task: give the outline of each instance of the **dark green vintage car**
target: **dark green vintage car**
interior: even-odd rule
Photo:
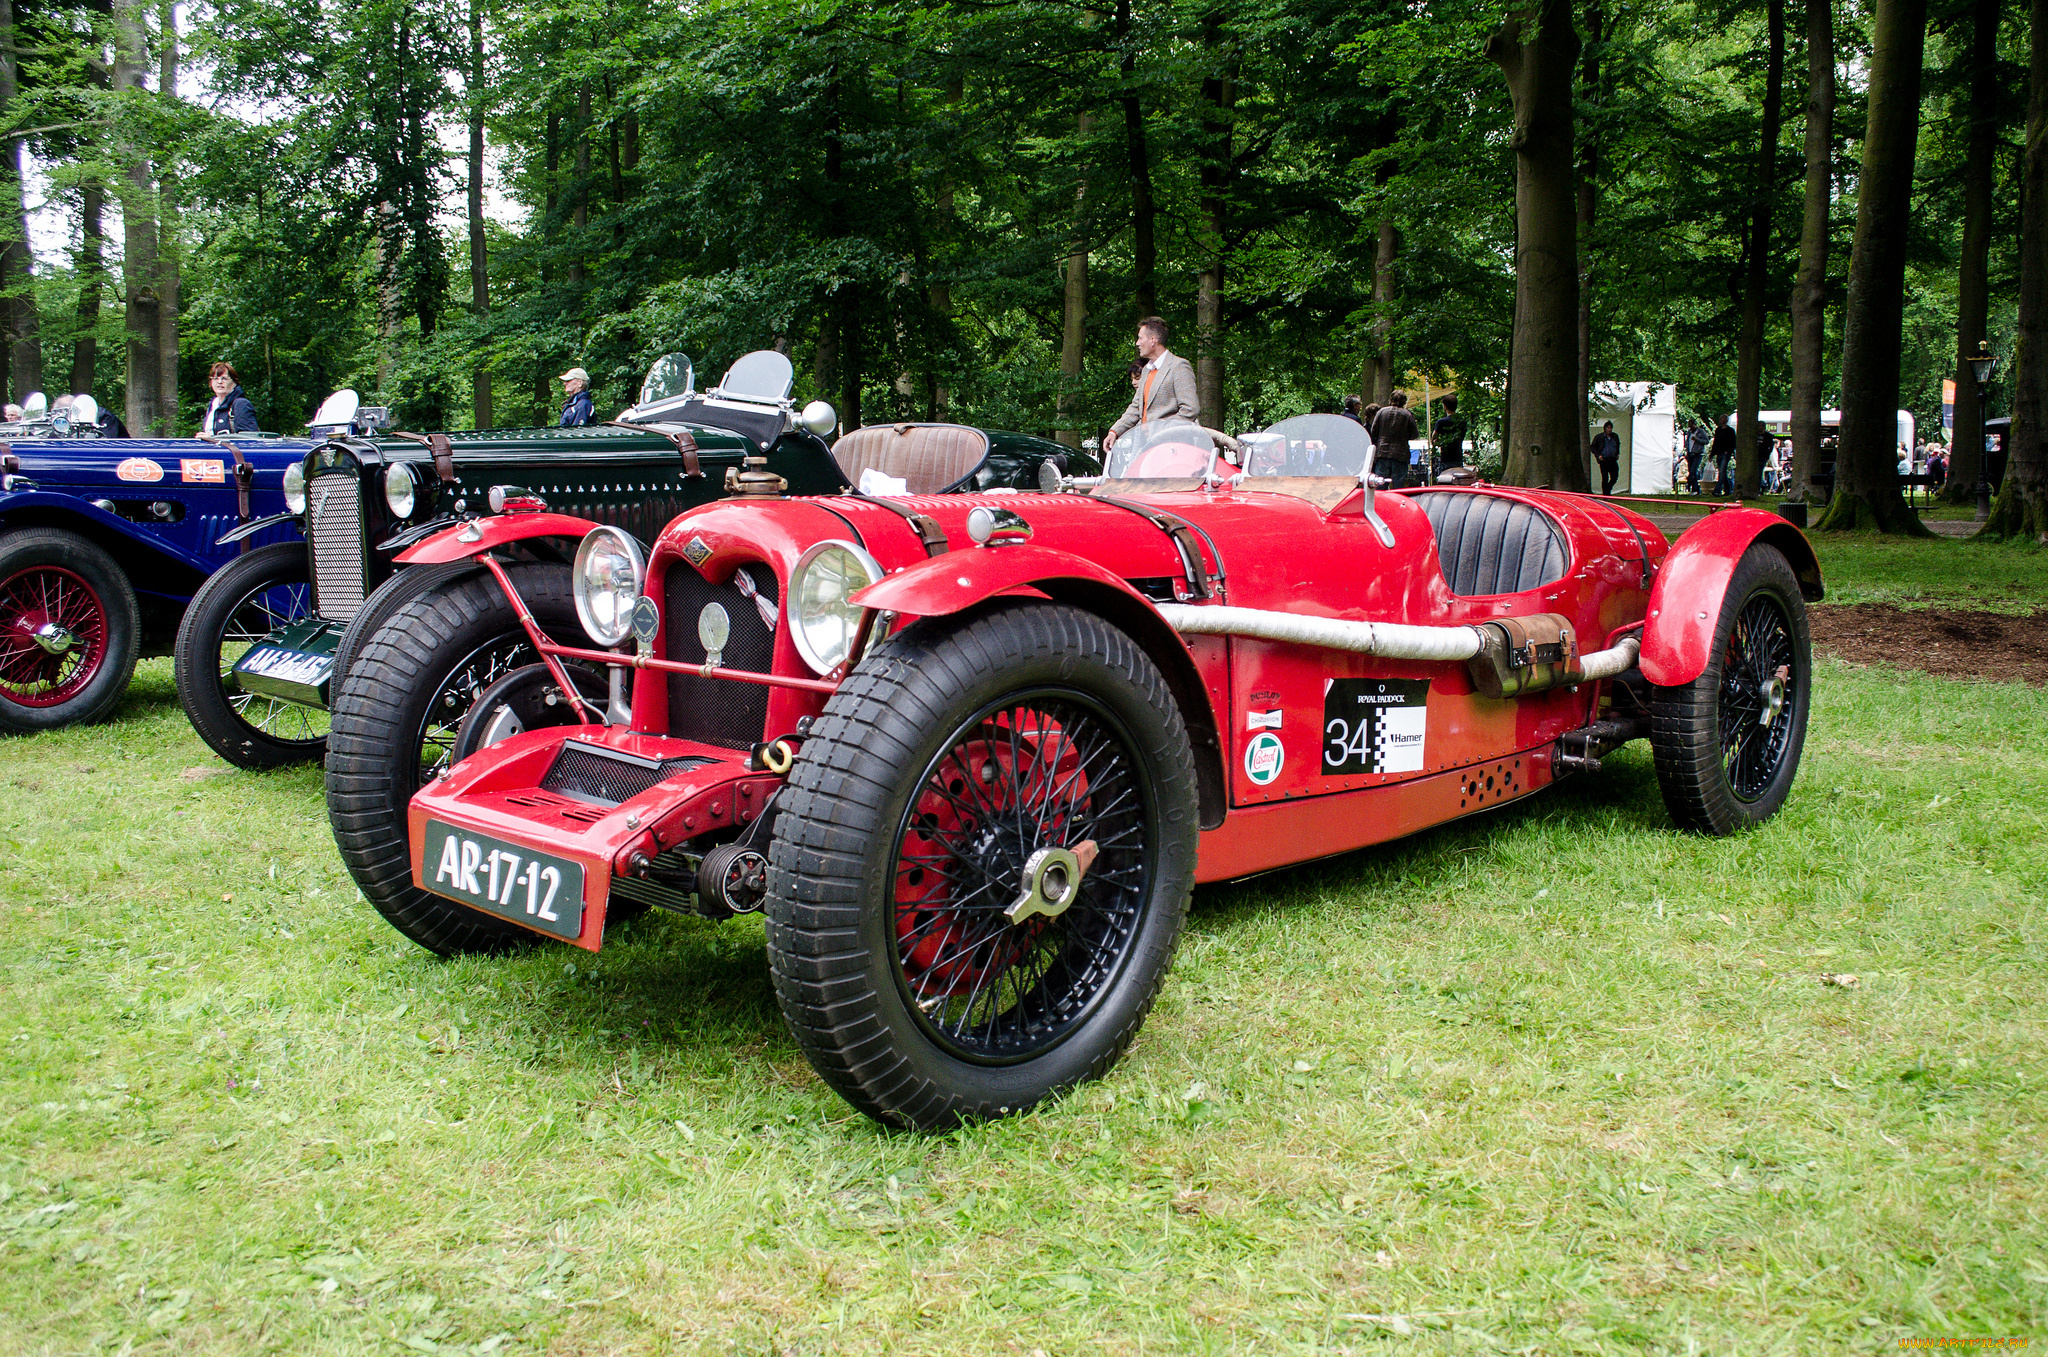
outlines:
[[[1095,470],[1092,461],[1043,439],[953,425],[872,425],[827,443],[837,417],[824,401],[796,410],[790,398],[793,370],[786,355],[763,350],[736,362],[719,385],[699,394],[689,359],[673,354],[654,364],[635,406],[607,425],[429,434],[367,433],[353,406],[315,418],[339,426],[282,476],[287,512],[249,525],[222,542],[297,518],[307,540],[252,549],[213,575],[186,611],[175,649],[180,700],[196,731],[222,758],[256,770],[321,757],[327,740],[329,694],[366,637],[421,593],[479,571],[473,563],[402,568],[395,558],[407,547],[464,520],[500,515],[538,515],[530,529],[498,551],[501,561],[558,571],[566,595],[570,560],[588,528],[611,523],[648,542],[680,511],[732,493],[748,460],[801,496],[873,488],[882,494],[1036,488],[1040,465],[1049,459],[1080,474]],[[393,732],[394,777],[413,783],[444,761],[462,715],[494,678],[532,661],[516,616],[479,618],[481,644],[445,664],[417,729]]]

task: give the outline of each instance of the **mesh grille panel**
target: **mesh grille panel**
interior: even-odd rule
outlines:
[[[773,672],[775,626],[761,614],[765,610],[776,617],[777,579],[769,566],[754,562],[741,567],[730,582],[713,585],[686,564],[674,563],[667,571],[664,606],[666,618],[668,660],[702,665],[707,658],[698,636],[698,619],[705,608],[715,603],[727,613],[730,636],[721,654],[725,667],[764,673]],[[673,674],[667,678],[671,735],[734,749],[749,749],[763,738],[770,689],[762,685]],[[753,584],[756,596],[750,599],[736,584],[742,574]]]
[[[615,806],[678,773],[718,761],[709,757],[689,756],[657,761],[571,740],[565,742],[541,783],[542,789],[594,805]]]
[[[366,560],[358,477],[351,471],[315,476],[308,486],[308,537],[317,611],[325,619],[344,622],[352,619],[365,600],[367,580]]]

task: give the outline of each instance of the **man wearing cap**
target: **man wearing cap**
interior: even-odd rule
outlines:
[[[560,376],[566,396],[559,420],[559,427],[580,427],[590,425],[594,419],[594,405],[589,390],[589,376],[584,368],[579,366],[571,368]]]

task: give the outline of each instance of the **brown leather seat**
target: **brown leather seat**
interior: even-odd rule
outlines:
[[[939,494],[956,488],[969,479],[988,457],[989,439],[981,430],[961,425],[904,423],[866,426],[842,436],[830,449],[849,485],[857,488],[862,473],[870,468],[905,481],[910,495]]]

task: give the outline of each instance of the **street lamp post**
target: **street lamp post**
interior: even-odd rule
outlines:
[[[1979,352],[1968,359],[1977,391],[1976,413],[1977,425],[1975,432],[1977,458],[1979,465],[1979,477],[1976,489],[1977,502],[1976,521],[1987,522],[1990,513],[1991,489],[1988,478],[1988,459],[1986,455],[1984,428],[1985,421],[1984,404],[1985,393],[1992,378],[1999,360],[1988,350],[1988,345],[1980,339]]]

